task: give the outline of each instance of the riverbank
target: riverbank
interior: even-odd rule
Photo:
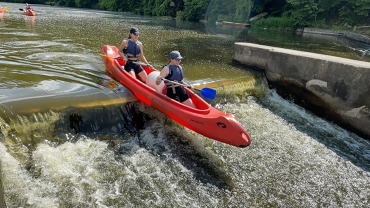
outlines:
[[[308,27],[297,31],[298,33],[307,34],[313,34],[326,35],[342,37],[355,41],[356,41],[370,45],[370,32],[369,34],[366,32],[365,31],[361,32],[359,28],[354,29],[353,33],[352,31],[336,30],[323,29],[315,28],[308,28]],[[364,27],[362,28],[366,28],[368,27]]]
[[[292,98],[297,103],[310,110],[320,116],[333,121],[339,125],[365,138],[370,139],[370,97],[370,84],[368,81],[370,78],[370,63],[366,62],[325,55],[255,44],[247,43],[235,43],[235,47],[234,60],[242,64],[264,71],[270,86],[277,89],[277,92],[284,97]]]

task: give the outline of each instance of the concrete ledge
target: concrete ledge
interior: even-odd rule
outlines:
[[[303,34],[317,34],[322,35],[339,36],[352,40],[360,42],[367,44],[370,44],[370,39],[368,36],[362,35],[361,34],[348,31],[337,30],[333,30],[314,28],[307,28],[307,27],[303,29]]]
[[[234,60],[251,67],[255,67],[264,71],[267,79],[271,85],[287,91],[292,95],[315,111],[321,112],[321,115],[334,121],[340,125],[370,140],[370,63],[366,62],[325,55],[280,48],[248,43],[237,42],[235,46]]]

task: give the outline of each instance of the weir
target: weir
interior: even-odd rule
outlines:
[[[121,89],[117,94],[121,96],[108,99],[93,100],[94,96],[91,98],[78,99],[72,106],[67,104],[62,98],[56,98],[52,103],[48,102],[42,98],[26,99],[21,102],[12,102],[2,103],[0,107],[2,113],[0,114],[1,142],[8,147],[8,151],[12,155],[26,168],[28,168],[28,158],[37,147],[44,142],[56,145],[60,145],[67,141],[72,142],[79,139],[79,135],[84,135],[101,140],[105,141],[113,148],[119,148],[120,140],[127,138],[131,135],[136,135],[149,117],[139,111],[139,105],[134,97],[129,93],[122,93]],[[232,96],[245,97],[245,94],[258,96],[263,94],[262,90],[264,83],[258,83],[254,77],[240,77],[242,78],[219,81],[201,81],[194,83],[196,88],[211,87],[217,90],[217,100]],[[0,207],[6,207],[3,188],[3,180],[0,160]],[[120,84],[112,84],[112,91],[123,88]],[[28,104],[28,108],[23,108],[24,102]],[[27,150],[23,149],[27,146]]]
[[[366,62],[319,54],[268,46],[249,43],[236,42],[235,47],[234,60],[249,67],[253,67],[264,72],[269,83],[272,87],[276,87],[278,93],[286,97],[293,98],[294,101],[311,110],[317,114],[335,122],[341,126],[360,135],[370,140],[370,97],[370,63]]]
[[[57,146],[64,144],[66,142],[75,142],[87,136],[99,140],[104,140],[112,148],[119,148],[119,141],[124,140],[134,133],[134,136],[145,121],[144,116],[137,110],[136,103],[132,102],[130,103],[121,103],[120,105],[114,104],[107,106],[98,105],[100,106],[78,108],[72,107],[66,108],[59,112],[52,112],[54,111],[23,114],[11,115],[4,120],[0,116],[0,125],[2,133],[1,141],[6,147],[6,151],[16,159],[26,171],[34,168],[30,161],[30,157],[38,146],[45,143]],[[6,176],[3,177],[2,166],[2,162],[0,159],[0,207],[6,207],[6,190],[2,189],[6,186]]]

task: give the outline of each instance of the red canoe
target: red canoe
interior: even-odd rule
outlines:
[[[27,16],[36,16],[36,12],[33,10],[26,10],[28,11],[24,11],[23,14]]]
[[[250,136],[242,126],[235,118],[232,114],[228,114],[220,111],[213,107],[192,91],[188,89],[186,89],[197,109],[189,107],[170,98],[157,91],[153,85],[155,79],[159,72],[153,68],[148,67],[144,64],[142,65],[148,75],[147,84],[129,75],[126,71],[122,69],[125,63],[119,56],[117,47],[108,45],[101,46],[102,59],[109,74],[127,88],[135,95],[137,99],[146,104],[155,108],[180,124],[194,131],[207,137],[221,142],[239,147],[245,147],[249,145],[251,141]]]

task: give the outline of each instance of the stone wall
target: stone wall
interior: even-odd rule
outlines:
[[[360,42],[367,44],[370,44],[370,38],[368,32],[367,32],[364,30],[359,29],[355,29],[356,32],[345,31],[341,30],[331,30],[327,29],[311,28],[307,28],[307,27],[302,30],[303,34],[315,34],[322,35],[339,36],[352,40]]]
[[[315,112],[358,134],[363,137],[370,139],[370,63],[366,62],[325,55],[280,48],[248,43],[240,43],[235,43],[235,50],[234,59],[242,64],[260,69],[264,71],[269,84],[277,88],[279,92],[289,93],[301,104],[308,107]]]

